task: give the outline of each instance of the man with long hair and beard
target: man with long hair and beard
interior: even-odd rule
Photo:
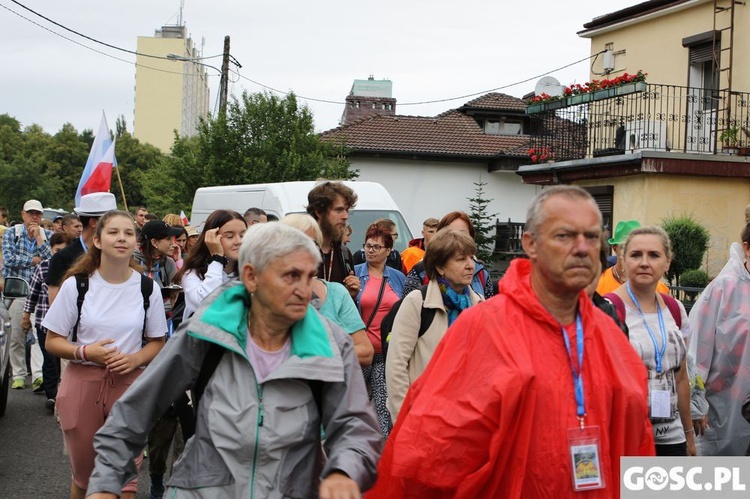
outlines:
[[[330,282],[338,282],[344,285],[352,297],[356,297],[359,291],[360,283],[353,271],[353,259],[350,250],[341,242],[345,233],[350,210],[356,205],[357,197],[353,190],[342,183],[326,181],[315,186],[308,194],[308,202],[307,211],[318,223],[323,234],[323,242],[320,248],[323,263],[318,267],[318,277]]]

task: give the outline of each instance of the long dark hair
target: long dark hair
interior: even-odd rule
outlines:
[[[82,274],[90,276],[101,266],[101,250],[92,244],[86,253],[77,259],[73,265],[65,275],[64,280],[72,276]],[[124,211],[112,210],[103,215],[99,220],[96,227],[94,237],[100,239],[105,226],[109,220],[115,217],[125,217],[133,223],[135,229],[135,223],[130,213]],[[131,255],[130,262],[130,267],[139,272],[141,271],[141,267]]]
[[[193,271],[198,275],[201,280],[205,277],[211,256],[205,241],[205,235],[208,230],[221,227],[232,220],[241,220],[247,227],[247,224],[242,215],[235,211],[229,210],[215,210],[209,216],[206,221],[198,240],[185,259],[182,268],[178,271],[173,280],[176,283],[180,283],[182,278],[186,272]]]

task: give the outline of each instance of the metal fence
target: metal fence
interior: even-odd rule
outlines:
[[[614,89],[599,91],[594,95],[569,97],[548,106],[561,108],[531,114],[531,144],[534,149],[549,150],[555,161],[569,160],[631,153],[643,149],[708,154],[730,152],[720,138],[723,132],[734,130],[737,149],[746,154],[750,148],[750,93],[718,91],[687,87],[655,84],[641,84],[634,93],[620,94]]]

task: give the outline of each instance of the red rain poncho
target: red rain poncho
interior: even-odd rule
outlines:
[[[561,334],[561,327],[537,299],[530,286],[530,261],[515,260],[500,284],[501,295],[462,313],[443,339],[426,371],[411,387],[395,427],[388,440],[379,467],[379,479],[367,498],[417,497],[502,498],[574,497],[567,430],[578,426],[571,365]],[[583,374],[587,425],[599,425],[601,433],[601,459],[606,489],[585,492],[587,497],[619,497],[620,455],[654,455],[653,436],[647,409],[647,374],[642,362],[613,320],[597,309],[582,291],[579,303],[585,338]],[[575,328],[570,329],[571,351],[576,352]]]

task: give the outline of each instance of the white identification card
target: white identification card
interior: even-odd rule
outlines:
[[[671,411],[671,395],[669,391],[661,390],[652,390],[650,403],[651,407],[651,411],[650,418],[669,418],[672,416]]]

